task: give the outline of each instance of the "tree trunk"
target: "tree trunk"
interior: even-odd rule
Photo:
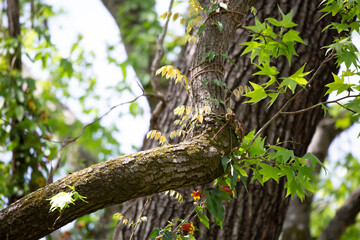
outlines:
[[[284,183],[286,179],[281,179],[279,184],[273,181],[269,181],[263,186],[256,181],[248,184],[248,194],[241,184],[236,189],[240,195],[228,204],[225,210],[224,229],[220,229],[212,222],[209,231],[203,225],[195,224],[201,230],[196,233],[198,239],[279,239],[287,207],[290,199],[285,197]],[[291,67],[283,57],[273,62],[282,77],[291,75],[307,62],[306,71],[317,68],[325,58],[325,51],[320,48],[330,44],[335,33],[330,31],[321,32],[331,19],[325,18],[318,22],[320,15],[318,10],[319,1],[308,1],[281,1],[279,5],[283,12],[287,13],[293,10],[293,19],[298,25],[297,29],[308,46],[301,45],[297,47],[298,58],[293,58]],[[267,128],[263,133],[268,143],[274,143],[279,138],[284,147],[294,149],[295,154],[301,156],[305,153],[315,130],[317,124],[324,115],[320,108],[305,113],[296,115],[282,115]],[[184,195],[185,203],[179,205],[176,200],[172,200],[161,194],[154,196],[144,213],[148,218],[148,222],[140,224],[137,230],[136,239],[146,239],[154,228],[166,226],[168,220],[185,217],[193,206],[190,194],[194,188],[188,188],[179,190]],[[232,90],[241,85],[249,85],[249,81],[259,84],[267,80],[251,74],[258,70],[250,63],[250,59],[247,55],[240,57],[244,47],[239,44],[248,40],[248,33],[239,29],[234,36],[229,48],[228,54],[237,65],[227,64],[224,79],[228,87]],[[282,95],[269,110],[265,107],[266,100],[253,105],[247,104],[241,104],[245,99],[235,103],[234,111],[244,124],[247,132],[256,129],[260,129],[269,118],[274,115],[290,96]],[[308,91],[294,100],[286,111],[293,111],[308,107],[320,101],[325,100],[324,94],[327,89],[323,86],[332,80],[330,72],[338,72],[333,64],[327,64],[320,71],[312,85]],[[171,82],[167,94],[167,106],[158,122],[160,129],[163,133],[168,133],[176,127],[172,124],[175,118],[172,112],[176,106],[189,105],[189,97],[181,87]],[[277,6],[278,1],[257,1],[255,7],[258,11],[258,17],[261,21],[268,17],[281,19]],[[185,74],[189,76],[189,72],[196,48],[195,44],[188,44],[183,52],[178,68]],[[140,215],[142,208],[141,204],[126,203],[124,209],[133,204],[132,212],[125,216],[133,220]],[[127,239],[130,235],[130,230],[122,229],[113,239]],[[245,21],[245,25],[253,24],[253,16],[248,16]],[[152,147],[151,141],[145,141],[144,148]]]

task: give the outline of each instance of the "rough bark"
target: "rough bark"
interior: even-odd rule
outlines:
[[[83,215],[91,213],[111,205],[122,203],[131,199],[184,186],[194,186],[209,182],[221,175],[222,171],[220,160],[223,155],[230,151],[230,145],[236,143],[229,143],[229,131],[223,131],[214,139],[213,137],[218,127],[209,127],[207,131],[190,141],[171,146],[164,147],[116,158],[90,167],[74,173],[56,182],[38,190],[24,197],[0,211],[0,239],[37,239],[46,235]],[[62,211],[61,217],[57,220],[58,212],[49,212],[50,205],[48,199],[60,192],[69,190],[66,185],[74,186],[80,194],[87,197],[88,204],[79,200],[69,208]]]
[[[237,188],[239,196],[226,206],[224,224],[224,231],[212,223],[209,232],[204,226],[197,224],[200,230],[197,234],[197,239],[277,239],[281,231],[289,199],[284,197],[284,187],[285,179],[281,179],[280,184],[269,181],[263,186],[256,182],[248,184],[249,194],[240,184]],[[273,63],[280,73],[280,77],[291,75],[305,63],[307,63],[306,71],[318,67],[325,57],[321,47],[330,44],[335,33],[329,31],[321,32],[331,19],[326,18],[319,22],[318,1],[261,1],[257,0],[255,7],[258,11],[258,17],[261,21],[267,17],[280,18],[277,7],[278,2],[283,12],[287,13],[293,10],[294,21],[299,24],[297,30],[308,45],[297,46],[297,51],[300,57],[293,59],[291,66],[282,57]],[[279,117],[273,124],[266,129],[263,135],[267,137],[267,142],[274,143],[277,138],[284,142],[283,146],[293,149],[296,154],[301,156],[305,153],[315,129],[323,114],[319,108],[303,114]],[[248,56],[239,57],[244,48],[238,44],[248,40],[248,33],[238,29],[229,47],[228,55],[235,61],[236,65],[227,64],[224,80],[230,89],[234,89],[240,85],[249,85],[249,80],[259,84],[268,80],[252,74],[256,71],[256,67],[251,64]],[[146,239],[154,228],[165,226],[170,219],[183,218],[188,214],[192,206],[191,199],[180,207],[176,201],[172,201],[167,197],[158,194],[153,199],[145,213],[149,219],[148,223],[142,223],[138,229],[137,239]],[[243,122],[247,132],[261,127],[269,118],[275,114],[288,98],[288,95],[284,95],[269,109],[265,108],[266,100],[254,105],[241,104],[244,100],[237,102],[234,110],[236,114]],[[324,85],[331,81],[330,73],[338,71],[333,65],[327,64],[325,68],[321,69],[319,76],[308,91],[297,99],[288,107],[287,111],[292,111],[308,107],[324,99],[325,89]],[[181,88],[170,82],[167,96],[168,104],[158,123],[162,132],[169,132],[175,128],[172,124],[175,118],[171,111],[177,106],[189,104],[189,98]],[[195,54],[195,46],[190,44],[185,49],[179,63],[179,69],[189,76],[189,70]],[[140,215],[141,207],[134,207],[132,212],[126,217],[135,218]],[[127,239],[129,235],[129,230],[124,230],[113,238],[116,239]],[[252,23],[254,17],[248,16],[245,21],[245,25]],[[181,192],[185,195],[189,195],[193,189],[182,189]],[[148,148],[152,146],[151,142],[146,141],[143,147]],[[126,202],[125,207],[129,207]]]

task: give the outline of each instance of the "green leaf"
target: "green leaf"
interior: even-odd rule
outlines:
[[[215,22],[217,23],[215,23],[219,31],[222,32],[223,28],[223,24],[221,22],[217,21]]]
[[[298,71],[283,80],[279,87],[283,87],[286,86],[290,88],[293,94],[294,94],[295,90],[297,85],[304,86],[307,84],[307,80],[303,77],[307,75],[312,71],[307,72],[303,72],[306,65],[305,63]]]
[[[239,173],[236,168],[233,167],[233,165],[230,165],[231,169],[230,182],[230,188],[233,189],[234,189],[238,181],[238,175]]]
[[[264,183],[263,179],[258,169],[254,168],[252,168],[254,174],[251,180],[252,183],[254,180],[258,180],[261,185],[265,184]]]
[[[227,156],[223,156],[221,160],[224,171],[226,171],[228,165],[231,161],[231,159]]]
[[[278,74],[279,74],[279,73],[276,68],[275,66],[270,67],[269,65],[265,63],[261,63],[261,65],[254,64],[261,70],[257,72],[252,75],[265,75],[271,77],[269,76],[274,76]]]
[[[332,73],[334,80],[335,81],[326,85],[325,86],[329,88],[325,94],[325,95],[330,93],[334,91],[337,91],[336,95],[337,95],[343,92],[348,90],[349,88],[350,87],[354,85],[350,84],[344,84],[344,79],[342,76],[341,78],[333,73]]]
[[[157,228],[153,230],[149,237],[151,238],[155,238],[161,235],[160,232],[162,229],[161,228]]]
[[[210,211],[216,222],[221,228],[222,226],[222,221],[224,217],[224,208],[219,198],[218,199],[218,195],[217,191],[222,192],[224,192],[217,189],[212,188],[208,188],[205,192],[207,207],[209,211]]]
[[[239,171],[240,178],[245,188],[247,193],[248,193],[247,183],[245,177],[247,177],[248,176],[246,172],[242,169],[245,173],[245,175],[241,173],[243,172]],[[237,169],[239,170],[238,167]]]
[[[226,54],[221,54],[221,56],[230,62],[234,65],[236,65],[232,59]]]
[[[205,80],[201,83],[203,85],[201,86],[205,86],[212,80]]]
[[[263,155],[266,151],[264,147],[265,139],[266,138],[257,137],[251,146],[250,145],[249,152],[250,156],[253,157],[259,156]]]
[[[285,164],[291,159],[295,157],[293,150],[284,149],[284,148],[278,146],[270,145],[270,148],[272,148],[277,151],[274,153],[270,153],[269,158],[272,159],[276,159],[276,161],[280,163]]]
[[[271,23],[271,24],[275,26],[280,27],[282,26],[281,22],[280,22],[277,20],[273,18],[267,18],[264,20],[266,20]]]
[[[223,82],[217,79],[216,79],[212,81],[215,83],[213,84],[215,84],[226,89],[228,89],[226,83]]]
[[[277,93],[271,93],[267,95],[272,99],[267,103],[267,108],[270,108],[273,104],[279,95],[279,92],[275,92]]]
[[[143,114],[143,110],[139,105],[137,102],[134,102],[130,104],[129,109],[130,113],[135,117],[139,114],[141,115]]]
[[[16,118],[18,121],[22,121],[24,116],[25,109],[24,108],[22,105],[19,105],[15,107],[15,114]]]
[[[289,28],[297,26],[297,24],[293,22],[292,21],[292,11],[289,13],[285,15],[281,10],[279,6],[278,8],[282,16],[282,20],[280,22],[282,27]]]
[[[260,163],[261,169],[260,168],[259,173],[263,175],[263,181],[265,182],[269,180],[270,178],[274,179],[278,184],[279,182],[279,174],[280,170],[276,167],[273,167],[269,165],[264,163]]]
[[[267,97],[267,95],[263,87],[255,83],[251,82],[250,83],[254,89],[254,90],[243,95],[244,96],[246,96],[252,98],[248,101],[245,103],[256,103],[263,99]]]
[[[299,38],[299,32],[298,32],[294,30],[290,30],[286,33],[285,33],[282,39],[282,40],[285,44],[289,42],[299,42],[303,44],[307,45],[303,40],[300,36]]]
[[[200,36],[205,29],[206,28],[206,24],[204,24],[200,26],[198,30],[197,35]]]
[[[209,55],[209,61],[211,62],[214,58],[216,55],[216,53],[214,52],[210,52]]]
[[[209,14],[215,11],[219,6],[219,4],[212,4],[208,13]]]
[[[248,175],[246,171],[241,167],[238,165],[234,165],[234,167],[238,170],[239,174],[243,175],[244,177],[248,177]]]
[[[246,26],[245,28],[249,29],[257,33],[261,33],[262,31],[266,29],[266,25],[265,21],[264,23],[261,23],[257,18],[257,17],[255,17],[255,26]]]
[[[163,235],[162,240],[172,240],[173,239],[172,236],[172,232],[170,230],[166,230]]]
[[[205,227],[209,229],[209,219],[203,211],[202,211],[198,208],[196,208],[197,215],[199,219],[205,226]]]
[[[328,171],[328,170],[322,162],[313,154],[308,152],[309,153],[307,153],[302,157],[305,159],[310,159],[313,169],[314,168],[315,170],[316,164],[319,164],[324,170],[326,174]]]

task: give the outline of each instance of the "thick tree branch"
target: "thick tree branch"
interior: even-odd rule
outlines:
[[[321,235],[317,240],[335,240],[340,239],[341,236],[349,226],[355,223],[356,217],[360,210],[360,188],[357,188],[350,196],[348,200],[344,204],[342,207],[337,210],[335,216],[323,231]]]
[[[57,221],[54,227],[57,229],[74,220],[84,215],[89,214],[105,207],[124,202],[131,199],[156,193],[171,189],[188,186],[193,186],[207,183],[220,176],[223,172],[220,161],[221,157],[229,151],[231,144],[228,139],[236,139],[229,137],[229,130],[223,130],[216,139],[212,139],[219,126],[215,126],[192,140],[172,146],[167,146],[116,158],[90,167],[74,173],[56,182],[38,190],[28,195],[0,211],[0,239],[37,239],[46,235],[53,231],[52,227],[59,214],[58,212],[49,212],[50,204],[48,199],[60,192],[69,190],[66,185],[74,186],[78,193],[87,197],[88,203],[77,201],[67,209],[63,210],[62,215]]]

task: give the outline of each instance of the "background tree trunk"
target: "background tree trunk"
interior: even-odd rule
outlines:
[[[212,223],[209,231],[203,225],[195,224],[201,230],[196,234],[198,239],[277,239],[280,235],[287,207],[290,199],[285,197],[284,183],[286,179],[281,179],[279,184],[273,181],[269,181],[263,186],[256,181],[248,185],[249,193],[247,193],[242,185],[237,186],[238,198],[233,200],[227,205],[225,210],[224,229],[222,230]],[[294,58],[290,67],[285,58],[281,58],[273,62],[279,72],[280,77],[289,76],[307,62],[306,71],[317,68],[325,57],[325,51],[320,48],[331,43],[334,32],[329,31],[321,32],[324,27],[329,24],[330,19],[326,18],[318,22],[320,15],[318,10],[319,1],[257,1],[255,7],[258,11],[257,17],[262,21],[267,17],[282,19],[277,8],[277,3],[285,14],[293,10],[293,21],[299,25],[296,30],[300,32],[301,36],[308,45],[301,45],[297,47],[298,58]],[[284,143],[283,147],[294,149],[295,154],[301,156],[305,153],[317,125],[323,115],[321,109],[316,109],[302,114],[281,116],[268,127],[263,134],[268,143],[274,143],[278,138]],[[190,196],[193,188],[180,190],[184,195],[185,200],[182,205],[162,194],[155,195],[145,211],[149,221],[140,225],[137,230],[136,239],[146,239],[154,228],[166,226],[168,220],[185,217],[193,206]],[[236,65],[227,64],[224,79],[231,91],[240,85],[249,85],[249,81],[262,84],[267,79],[251,75],[257,70],[255,66],[251,65],[249,56],[240,56],[244,48],[238,44],[248,40],[248,33],[238,29],[230,46],[228,54],[234,61]],[[245,99],[235,103],[234,113],[244,122],[246,133],[254,129],[259,129],[270,117],[274,115],[290,96],[285,94],[277,99],[273,106],[269,109],[265,108],[266,100],[254,105],[246,104],[241,104]],[[325,85],[332,80],[330,73],[338,71],[333,64],[329,64],[324,67],[308,91],[296,99],[286,110],[291,111],[302,109],[324,100]],[[161,131],[167,133],[175,128],[173,110],[176,106],[189,104],[187,93],[179,86],[170,81],[167,93],[167,106],[158,122]],[[178,63],[178,68],[188,76],[195,50],[195,44],[187,44]],[[124,208],[129,210],[123,213],[127,218],[134,219],[139,216],[145,199],[139,199],[125,204]],[[131,231],[123,227],[122,231],[118,231],[113,239],[128,239]],[[244,22],[245,26],[253,23],[253,16],[249,15]],[[152,142],[145,141],[144,149],[152,147]]]

